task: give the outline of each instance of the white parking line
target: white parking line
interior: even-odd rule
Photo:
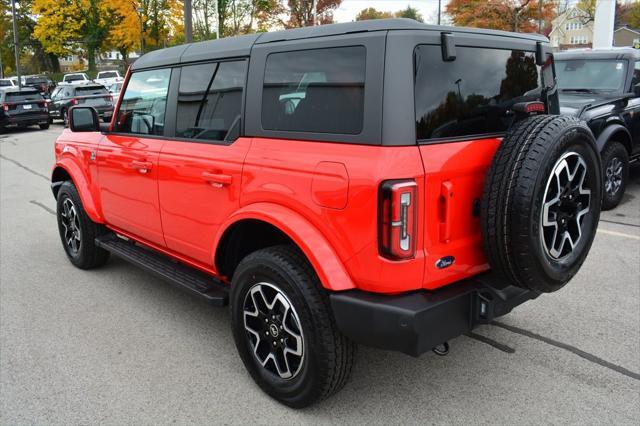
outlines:
[[[640,236],[636,235],[634,235],[618,232],[608,230],[600,228],[598,228],[598,232],[609,235],[627,238],[638,240],[640,240]]]

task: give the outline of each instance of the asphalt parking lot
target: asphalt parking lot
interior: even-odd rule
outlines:
[[[419,358],[361,347],[351,380],[339,395],[300,412],[281,406],[261,392],[246,373],[233,345],[227,309],[216,309],[113,257],[105,267],[89,272],[75,269],[67,260],[59,241],[54,214],[55,204],[47,181],[53,161],[53,141],[63,128],[57,124],[46,130],[13,131],[0,137],[0,424],[202,424],[206,423],[261,424],[342,423],[346,424],[455,423],[539,424],[543,423],[636,424],[640,421],[640,164],[632,167],[632,182],[621,207],[604,213],[593,248],[581,271],[565,289],[521,306],[496,325],[479,327],[474,334],[452,340],[450,356],[439,357],[429,353]]]

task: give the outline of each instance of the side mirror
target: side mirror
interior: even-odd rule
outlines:
[[[93,132],[99,130],[99,117],[97,111],[91,107],[71,107],[68,112],[69,120],[69,127],[72,132]]]

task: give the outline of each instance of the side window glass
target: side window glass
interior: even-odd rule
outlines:
[[[115,131],[127,133],[153,135],[164,135],[164,130],[166,103],[171,71],[170,69],[159,69],[134,73],[131,77],[122,98]]]
[[[635,87],[636,86],[640,84],[640,61],[636,61],[634,65],[634,71],[632,81],[632,85],[631,90],[633,91]]]
[[[362,131],[364,112],[364,92],[366,61],[366,49],[362,46],[332,48],[274,53],[267,56],[262,99],[262,127],[268,130],[347,134],[357,134]]]
[[[415,103],[417,140],[450,138],[501,133],[506,131],[513,121],[514,117],[510,110],[514,103],[540,100],[542,92],[542,80],[552,80],[552,75],[540,76],[541,68],[535,64],[535,53],[515,50],[457,47],[457,59],[451,62],[441,61],[441,46],[423,45],[417,47],[415,53]]]
[[[186,66],[182,68],[178,95],[176,137],[206,140],[214,140],[219,141],[227,139],[227,135],[241,113],[243,88],[245,83],[246,61],[232,61],[225,62]]]

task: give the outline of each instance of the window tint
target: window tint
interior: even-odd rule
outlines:
[[[170,68],[133,73],[123,95],[115,131],[129,133],[155,135],[163,135],[165,118],[166,100],[171,72]]]
[[[540,67],[535,64],[535,54],[531,52],[491,49],[457,47],[457,60],[450,62],[442,62],[440,46],[424,45],[416,47],[415,58],[416,67],[415,84],[415,103],[417,139],[462,137],[472,135],[502,133],[509,127],[514,119],[510,109],[514,103],[540,100],[543,88]],[[553,86],[553,81],[547,82],[545,86]]]
[[[31,100],[42,100],[43,96],[37,91],[24,91],[20,92],[6,92],[6,101],[11,102],[11,101],[15,102]]]
[[[243,87],[245,80],[246,61],[241,61],[226,62],[205,64],[182,67],[178,97],[176,135],[178,137],[208,140],[224,140],[229,130],[241,113]]]
[[[363,123],[365,70],[366,66],[366,49],[362,46],[356,46],[269,54],[267,59],[262,100],[262,125],[264,129],[271,130],[347,134],[357,134],[361,132]]]
[[[108,92],[105,87],[101,86],[82,86],[84,87],[80,87],[76,88],[76,95],[79,96],[97,95],[102,94],[108,94]]]

